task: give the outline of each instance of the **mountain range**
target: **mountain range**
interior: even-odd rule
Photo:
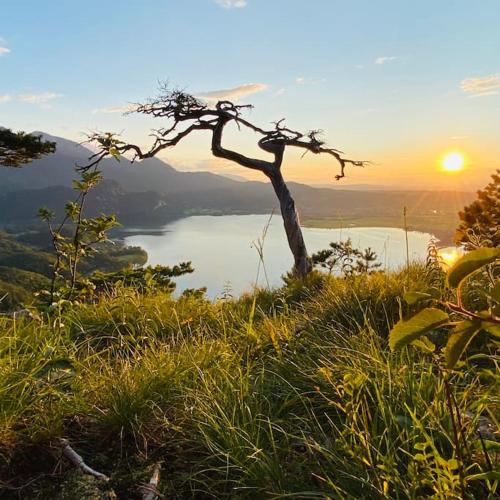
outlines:
[[[115,212],[122,224],[147,226],[164,224],[175,218],[196,214],[234,214],[267,213],[277,209],[278,205],[270,183],[237,180],[207,172],[181,172],[161,160],[154,158],[133,163],[122,157],[120,163],[113,159],[106,159],[100,165],[105,181],[91,194],[89,214]],[[74,166],[85,164],[92,152],[81,144],[63,138],[41,133],[45,139],[57,142],[56,153],[42,158],[20,168],[0,168],[0,224],[15,224],[33,222],[39,206],[46,206],[61,213],[66,202],[74,198],[74,192],[71,187],[73,179],[77,177]],[[290,182],[289,186],[303,219],[346,217],[393,217],[401,212],[403,206],[407,206],[410,213],[421,215],[455,214],[474,197],[473,193],[439,191],[393,191],[370,189],[363,185],[358,189],[348,187],[341,189],[339,184],[333,185],[335,189],[316,187]]]

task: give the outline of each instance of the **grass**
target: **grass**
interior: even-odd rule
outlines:
[[[103,498],[112,488],[119,498],[140,498],[139,485],[148,482],[154,462],[163,462],[160,492],[170,498],[460,498],[461,492],[450,417],[444,396],[443,381],[432,355],[411,348],[394,354],[387,349],[387,331],[399,317],[406,276],[381,273],[347,280],[314,276],[305,284],[292,283],[279,290],[264,290],[237,299],[213,303],[192,297],[173,298],[160,292],[142,295],[128,288],[87,305],[74,306],[50,317],[0,318],[0,477],[6,498]],[[451,378],[452,389],[462,415],[469,415],[465,428],[467,493],[472,498],[495,498],[495,481],[474,480],[473,476],[490,470],[475,434],[474,420],[483,415],[496,422],[499,399],[494,357],[488,363],[471,360]],[[89,464],[112,478],[107,485],[83,476],[61,458],[56,439],[65,436]],[[411,270],[410,283],[416,288],[427,280],[424,268],[415,264]],[[490,449],[488,458],[496,467],[498,456]]]

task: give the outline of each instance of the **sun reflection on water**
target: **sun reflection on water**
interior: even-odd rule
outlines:
[[[456,247],[447,247],[438,250],[438,254],[442,267],[446,270],[450,268],[463,254],[462,250]]]

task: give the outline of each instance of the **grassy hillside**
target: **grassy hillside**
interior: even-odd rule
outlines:
[[[54,258],[50,251],[50,239],[47,230],[36,229],[19,234],[15,237],[0,230],[0,311],[9,311],[17,309],[32,302],[34,292],[49,288],[50,279],[52,275],[52,265]],[[98,269],[103,271],[114,272],[134,265],[144,265],[147,260],[147,254],[143,249],[136,247],[127,247],[120,243],[107,242],[101,245],[99,252],[91,256],[79,266],[80,272],[87,275]]]
[[[107,498],[112,489],[119,498],[141,498],[140,486],[148,482],[154,463],[163,463],[159,490],[167,498],[410,498],[460,498],[459,475],[453,449],[453,431],[445,399],[442,380],[432,356],[412,347],[393,355],[387,348],[387,332],[400,315],[400,297],[406,286],[417,287],[430,279],[424,267],[415,265],[409,277],[400,273],[365,275],[348,280],[313,276],[306,285],[291,284],[281,289],[214,303],[190,295],[175,300],[162,293],[141,294],[124,288],[89,305],[74,306],[52,317],[0,318],[0,447],[0,475],[6,498]],[[478,416],[495,421],[499,405],[498,381],[490,367],[496,360],[472,359],[451,378],[452,391],[463,416],[467,451],[467,477],[489,470],[476,430]],[[65,437],[90,465],[111,478],[108,484],[83,475],[62,458],[58,439]],[[469,479],[467,494],[475,498],[494,498],[495,482]],[[496,467],[499,457],[490,449],[487,459]]]

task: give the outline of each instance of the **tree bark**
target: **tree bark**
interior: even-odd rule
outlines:
[[[107,156],[133,152],[138,159],[151,158],[164,149],[175,146],[184,138],[193,132],[204,130],[212,131],[211,148],[214,156],[234,162],[244,167],[262,172],[270,179],[279,202],[289,246],[294,258],[294,272],[297,277],[304,278],[312,269],[303,237],[294,201],[280,171],[286,147],[296,147],[315,154],[330,154],[340,163],[340,173],[334,177],[338,180],[344,176],[345,165],[364,166],[365,162],[344,158],[340,150],[324,147],[324,142],[318,138],[320,131],[312,130],[306,134],[290,129],[283,125],[283,119],[274,123],[274,128],[269,130],[261,128],[242,118],[241,112],[252,106],[235,104],[227,100],[220,100],[212,107],[193,96],[179,90],[170,90],[166,87],[162,87],[159,97],[137,106],[135,111],[156,118],[164,118],[173,122],[169,127],[153,130],[154,142],[148,151],[144,151],[137,145],[124,143],[113,134],[92,134],[91,139],[97,141],[100,146],[99,151],[91,156],[89,164],[83,167],[85,171],[96,166]],[[222,146],[222,139],[224,128],[229,123],[249,129],[260,135],[257,146],[274,157],[272,161],[250,157]],[[178,129],[188,123],[192,123],[182,130]]]
[[[276,169],[269,177],[280,203],[280,208],[290,249],[294,257],[294,271],[297,277],[304,278],[312,269],[303,237],[300,225],[298,213],[295,207],[295,203],[279,169]]]

